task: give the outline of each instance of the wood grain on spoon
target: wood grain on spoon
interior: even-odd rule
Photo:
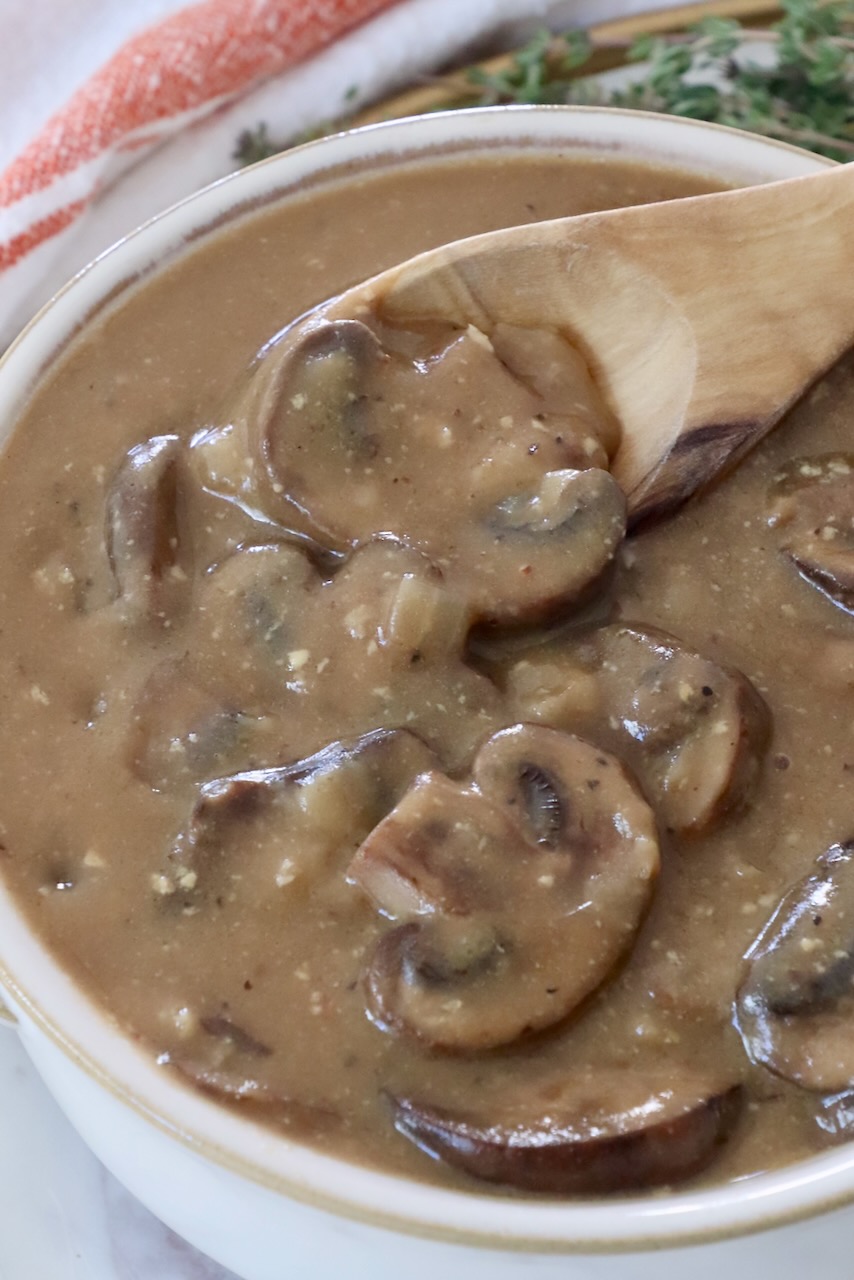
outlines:
[[[824,173],[734,191],[521,226],[462,240],[422,254],[350,290],[318,309],[324,317],[372,314],[383,323],[402,326],[438,320],[491,332],[498,323],[560,331],[583,353],[623,429],[612,470],[626,493],[633,522],[674,508],[771,429],[806,388],[854,342],[854,166],[832,166]]]

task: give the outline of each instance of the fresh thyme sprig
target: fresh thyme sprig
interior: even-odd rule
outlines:
[[[277,143],[269,136],[267,123],[260,122],[255,129],[248,129],[241,132],[237,139],[233,156],[242,167],[270,157],[286,149],[289,144],[287,142]]]
[[[635,43],[630,56],[649,62],[642,79],[609,96],[608,102],[708,120],[789,141],[839,160],[854,159],[854,0],[784,0],[784,18],[767,32],[753,32],[733,20],[708,18],[686,37],[643,40]],[[760,61],[749,45],[764,47],[769,53]]]
[[[767,30],[755,31],[732,19],[709,17],[679,36],[642,37],[624,51],[628,62],[636,64],[637,74],[627,83],[612,87],[585,73],[595,49],[585,32],[570,32],[561,36],[539,33],[496,72],[474,68],[458,78],[440,107],[526,103],[602,104],[657,111],[717,122],[788,141],[836,159],[854,160],[854,0],[782,0],[783,17]],[[265,125],[241,135],[235,157],[245,164],[285,148],[269,138]],[[320,126],[311,136],[319,136],[333,126]]]

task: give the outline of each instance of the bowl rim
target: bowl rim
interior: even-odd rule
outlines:
[[[313,1149],[237,1115],[163,1072],[71,978],[17,911],[10,893],[0,881],[0,984],[19,1018],[23,1043],[33,1032],[48,1039],[68,1061],[139,1116],[216,1165],[295,1200],[362,1223],[435,1240],[534,1253],[620,1252],[712,1241],[780,1225],[836,1208],[854,1199],[854,1148],[840,1148],[774,1171],[711,1188],[604,1200],[529,1201],[500,1194],[452,1190],[375,1170]],[[783,143],[709,123],[630,110],[599,107],[517,106],[441,112],[372,124],[313,141],[218,180],[151,219],[99,255],[41,308],[0,359],[0,422],[14,424],[39,377],[94,313],[200,237],[300,188],[307,180],[334,181],[347,166],[499,145],[517,150],[528,139],[539,147],[604,153],[634,146],[650,160],[668,164],[660,142],[709,138],[717,160],[696,165],[697,172],[720,175],[723,155],[748,177],[764,159],[779,177],[820,170],[832,162]],[[673,162],[686,166],[685,150]]]

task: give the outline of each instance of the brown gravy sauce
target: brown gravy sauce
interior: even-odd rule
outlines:
[[[827,546],[843,554],[852,523],[845,484],[854,384],[850,362],[839,365],[737,471],[671,519],[624,542],[585,628],[549,637],[536,630],[550,610],[496,616],[462,571],[481,551],[472,543],[437,555],[435,526],[450,527],[472,472],[482,468],[492,504],[530,493],[544,467],[555,475],[588,465],[604,466],[610,429],[600,406],[559,425],[518,379],[486,394],[488,413],[512,394],[511,420],[473,454],[467,441],[443,480],[427,465],[414,498],[381,512],[415,528],[408,547],[370,540],[386,523],[341,532],[338,508],[362,501],[349,475],[329,495],[312,489],[288,527],[326,542],[326,556],[250,515],[215,483],[187,442],[217,422],[256,351],[291,319],[330,294],[427,247],[490,228],[709,189],[699,178],[624,164],[521,154],[512,159],[417,163],[256,212],[130,292],[76,339],[36,391],[0,466],[0,737],[2,870],[21,906],[67,967],[161,1063],[250,1115],[363,1162],[456,1186],[592,1192],[678,1182],[708,1164],[707,1179],[741,1178],[814,1152],[848,1134],[847,1026],[846,842],[854,836],[849,790],[854,763],[854,643],[843,564],[827,564]],[[155,587],[133,567],[139,536],[133,487],[105,546],[104,526],[129,449],[173,436],[163,447],[157,502],[184,503],[156,554],[169,568]],[[745,954],[786,893],[804,973],[775,957],[746,980]],[[564,1143],[551,1164],[486,1151],[488,1125],[541,1142],[553,1112]],[[412,880],[412,834],[452,812],[460,814],[450,853]],[[494,902],[454,882],[454,867],[486,876],[476,832],[498,850]],[[444,366],[462,424],[485,412],[482,391],[451,363]],[[506,899],[524,904],[532,882],[559,911],[535,907],[537,927],[523,931]],[[832,965],[817,965],[819,898],[833,918]],[[427,954],[410,950],[422,916],[447,915]],[[652,1124],[665,1154],[657,1164],[631,1143]],[[644,711],[649,654],[667,676]],[[454,983],[478,969],[461,1002],[469,1019],[460,1033]],[[561,787],[581,779],[592,798],[567,805]],[[434,485],[441,521],[416,499]],[[485,620],[491,628],[466,652],[468,628]],[[574,946],[591,966],[586,977],[565,959]],[[432,419],[425,406],[433,450],[448,423]],[[662,687],[677,709],[658,723]],[[115,564],[131,564],[116,602]],[[843,851],[827,865],[815,862],[834,843]],[[835,454],[833,466],[791,461]],[[424,990],[405,989],[414,964]],[[561,933],[575,912],[582,933]],[[500,730],[534,724],[511,741]]]

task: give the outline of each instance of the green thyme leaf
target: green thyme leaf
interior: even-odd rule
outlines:
[[[623,51],[634,72],[630,83],[611,88],[585,71],[595,50],[586,33],[575,31],[557,36],[541,30],[498,71],[470,70],[461,81],[458,101],[442,103],[442,107],[528,103],[606,104],[661,112],[720,123],[783,139],[838,160],[854,160],[854,0],[782,0],[783,17],[770,28],[754,32],[732,18],[708,17],[678,36],[642,36]],[[268,156],[303,138],[274,142],[263,125],[240,136],[234,156],[243,164]],[[319,125],[309,136],[320,136],[346,123],[339,120]]]
[[[232,157],[243,166],[268,158],[284,149],[282,145],[269,138],[266,123],[259,123],[254,130],[247,129],[239,134]]]

